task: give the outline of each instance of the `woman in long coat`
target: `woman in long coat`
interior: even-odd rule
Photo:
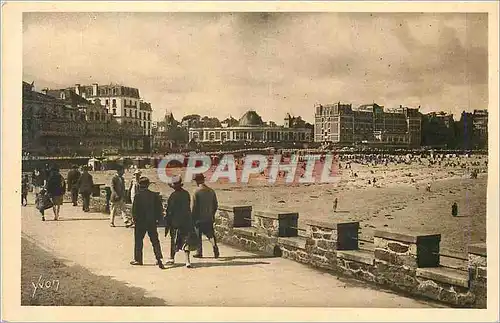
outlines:
[[[58,220],[59,217],[60,207],[63,203],[63,197],[66,190],[66,185],[64,177],[59,173],[59,168],[55,165],[51,170],[50,174],[47,181],[47,192],[52,199],[54,216],[54,220]]]

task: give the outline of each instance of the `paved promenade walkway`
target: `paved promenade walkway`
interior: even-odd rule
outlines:
[[[66,203],[61,208],[60,221],[53,221],[52,210],[46,212],[47,221],[42,222],[38,212],[32,204],[22,208],[22,235],[35,242],[39,246],[71,264],[78,264],[98,275],[110,276],[115,279],[146,290],[146,295],[164,299],[167,304],[174,306],[295,306],[322,307],[400,307],[413,308],[438,307],[434,304],[400,296],[388,291],[382,291],[353,280],[341,279],[327,273],[323,273],[287,259],[262,257],[235,249],[224,245],[220,246],[221,256],[218,260],[213,258],[208,240],[203,242],[208,258],[192,260],[194,268],[188,269],[184,267],[184,254],[178,254],[176,260],[181,264],[161,271],[154,263],[154,258],[150,242],[146,235],[144,246],[144,267],[132,267],[129,263],[133,255],[133,229],[126,229],[118,218],[115,222],[118,227],[110,228],[106,214],[83,213],[80,208]],[[167,256],[169,249],[169,239],[163,238],[164,232],[161,227],[160,234],[163,254]],[[62,280],[60,289],[65,287]]]

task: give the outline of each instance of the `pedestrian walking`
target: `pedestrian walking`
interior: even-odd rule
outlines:
[[[26,206],[28,204],[27,197],[29,190],[29,186],[30,186],[29,182],[29,178],[27,174],[25,174],[22,179],[21,184],[21,204],[22,206]]]
[[[458,206],[456,202],[454,202],[452,206],[452,216],[454,216],[454,217],[458,216]]]
[[[126,215],[124,211],[125,203],[125,181],[123,177],[124,171],[123,166],[119,165],[116,173],[113,177],[111,183],[111,195],[110,199],[111,203],[110,222],[110,227],[115,227],[114,220],[116,216],[121,216],[127,228],[132,226],[132,222],[130,218]]]
[[[166,219],[165,220],[171,224],[170,230],[171,238],[171,245],[170,258],[167,262],[167,264],[173,264],[175,261],[175,254],[179,251],[184,251],[185,255],[185,264],[188,269],[192,267],[190,260],[190,252],[192,249],[196,249],[197,238],[194,232],[190,206],[191,202],[189,193],[183,188],[182,180],[180,176],[175,176],[169,186],[173,188],[174,190],[169,197],[167,204],[166,215]],[[167,235],[167,229],[164,234]]]
[[[138,190],[136,193],[132,207],[132,218],[135,225],[134,230],[134,238],[135,242],[134,251],[134,260],[129,263],[132,265],[143,265],[143,242],[146,232],[148,235],[152,244],[157,264],[161,269],[165,269],[161,258],[163,258],[157,230],[157,226],[162,217],[163,212],[161,200],[159,194],[156,193],[149,190],[150,180],[146,177],[141,177],[138,181]]]
[[[77,185],[78,190],[82,197],[83,205],[83,211],[85,212],[89,212],[90,210],[90,198],[93,188],[94,182],[93,184],[93,179],[92,175],[88,172],[89,168],[88,166],[83,166],[82,170],[83,172],[80,177],[78,182]]]
[[[45,221],[45,210],[53,207],[53,205],[52,201],[44,188],[43,187],[37,195],[36,194],[35,203],[36,207],[39,211],[40,212],[42,221]]]
[[[334,213],[337,211],[338,202],[338,198],[335,198],[333,205]]]
[[[217,196],[214,190],[206,185],[205,180],[205,176],[202,174],[195,174],[195,180],[198,187],[193,196],[192,216],[198,239],[198,244],[197,253],[192,257],[199,258],[203,258],[202,237],[204,234],[211,243],[215,259],[219,257],[219,248],[218,248],[214,230],[215,215],[218,208],[218,203]]]
[[[133,174],[135,176],[134,177],[131,181],[129,189],[130,199],[131,203],[133,204],[134,199],[139,190],[139,179],[140,179],[142,174],[140,170],[135,170]]]
[[[54,220],[57,221],[60,215],[60,208],[63,203],[63,197],[66,190],[66,183],[64,178],[59,172],[58,166],[53,166],[51,170],[50,169],[50,174],[47,180],[47,192],[51,199],[53,204]]]
[[[35,196],[36,197],[40,192],[45,185],[46,180],[45,173],[41,169],[37,167],[34,171],[32,175],[32,180]]]
[[[73,165],[71,170],[68,173],[67,177],[68,191],[71,192],[71,199],[74,207],[78,205],[78,182],[80,178],[81,174],[79,170],[77,165]]]

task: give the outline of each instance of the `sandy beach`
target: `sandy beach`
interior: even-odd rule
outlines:
[[[225,180],[210,184],[216,190],[221,204],[238,205],[252,205],[255,210],[278,210],[299,212],[299,226],[304,227],[304,221],[310,218],[327,221],[360,221],[362,237],[371,239],[375,229],[408,230],[415,232],[436,232],[442,234],[441,248],[443,252],[454,254],[465,255],[469,243],[484,242],[486,237],[486,206],[487,176],[484,156],[472,156],[468,158],[455,157],[454,161],[467,167],[438,166],[427,163],[395,164],[371,166],[353,163],[351,169],[341,169],[336,171],[340,181],[333,183],[321,184],[317,183],[307,184],[294,183],[288,184],[281,178],[274,184],[269,184],[265,175],[253,175],[248,183],[229,183]],[[160,181],[156,169],[142,169],[143,175],[148,177],[154,182],[150,188],[166,196],[172,191],[167,184]],[[93,173],[95,183],[109,184],[114,171],[98,171]],[[455,201],[458,205],[458,217],[451,216],[451,206]],[[469,173],[473,169],[479,170],[478,179],[471,179]],[[194,182],[184,184],[189,192],[195,189]],[[132,179],[132,171],[126,171],[125,176],[127,183]],[[333,200],[338,199],[337,212],[333,212]],[[173,169],[172,173],[183,173],[183,169]],[[376,186],[367,183],[376,177]],[[431,183],[431,192],[426,191],[427,183]],[[369,243],[362,246],[370,249]],[[358,176],[352,177],[354,171]]]

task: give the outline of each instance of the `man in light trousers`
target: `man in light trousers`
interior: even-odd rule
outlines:
[[[135,196],[139,191],[139,179],[141,178],[141,174],[142,174],[140,170],[135,170],[133,174],[134,174],[134,178],[131,181],[130,188],[129,186],[130,198],[132,204],[133,204]]]
[[[111,204],[110,221],[110,226],[115,228],[114,220],[115,216],[121,216],[127,228],[132,226],[132,219],[124,213],[125,201],[125,181],[123,177],[124,172],[124,168],[120,165],[117,169],[117,173],[113,177],[111,183],[111,195],[110,200]]]

